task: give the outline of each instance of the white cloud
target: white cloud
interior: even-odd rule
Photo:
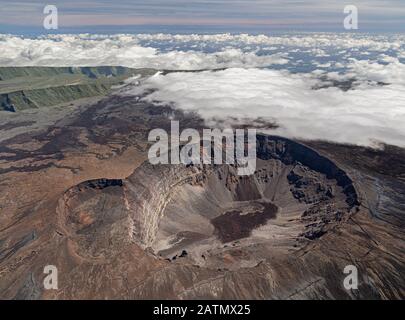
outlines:
[[[139,40],[160,41],[197,42],[209,42],[235,44],[259,45],[277,48],[279,46],[286,46],[308,48],[321,54],[324,53],[323,48],[332,46],[336,48],[346,49],[359,48],[368,48],[375,51],[379,51],[383,52],[390,49],[397,49],[402,46],[405,40],[405,35],[385,36],[381,35],[377,36],[373,35],[361,35],[334,33],[321,33],[317,34],[289,35],[274,36],[241,34],[234,35],[228,34],[202,35],[198,34],[184,35],[158,34],[141,34],[136,36]]]
[[[160,101],[171,103],[182,109],[195,111],[208,120],[219,117],[225,119],[230,117],[251,118],[263,117],[275,120],[281,127],[271,133],[305,139],[324,139],[337,142],[370,145],[376,140],[405,147],[405,87],[400,84],[385,86],[362,86],[346,92],[334,87],[320,90],[312,90],[313,85],[318,81],[308,75],[294,75],[284,71],[248,69],[229,69],[224,71],[212,72],[160,74],[150,78],[140,87],[133,89],[132,94],[138,94],[145,89],[159,89],[144,98],[149,101]]]
[[[287,54],[277,54],[260,56],[253,52],[244,52],[240,49],[234,48],[226,48],[213,53],[205,53],[197,51],[179,51],[175,50],[163,53],[154,48],[139,46],[139,40],[134,36],[125,35],[108,37],[100,36],[74,36],[65,35],[36,39],[28,39],[10,36],[0,36],[0,66],[86,66],[117,65],[138,68],[146,67],[159,69],[180,70],[212,69],[234,67],[264,67],[276,64],[284,64],[288,63]]]
[[[364,60],[360,60],[352,59],[352,62],[348,65],[350,72],[345,76],[352,76],[360,80],[366,80],[391,84],[396,84],[405,85],[405,64],[400,63],[398,59],[386,56],[383,61],[389,64],[381,64],[374,62]]]
[[[226,34],[206,35],[181,35],[159,34],[121,35],[108,36],[83,34],[85,35],[51,35],[33,39],[7,35],[0,35],[0,66],[70,66],[119,65],[131,67],[150,67],[160,69],[188,69],[210,69],[230,67],[264,67],[276,64],[284,64],[288,62],[288,53],[306,52],[316,58],[326,58],[331,56],[328,50],[332,49],[336,52],[346,53],[346,57],[351,57],[351,51],[359,53],[364,52],[377,52],[384,53],[388,50],[396,51],[400,54],[405,46],[405,37],[400,35],[394,36],[376,36],[345,34],[312,34],[280,36],[252,35],[243,34],[235,35]],[[257,53],[261,49],[271,48],[279,52],[262,55]],[[161,42],[170,47],[168,52],[157,49]],[[208,46],[213,47],[205,53],[201,51]],[[179,50],[178,45],[182,45],[188,49]]]

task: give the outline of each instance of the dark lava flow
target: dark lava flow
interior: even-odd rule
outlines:
[[[262,208],[245,214],[240,210],[235,210],[229,211],[222,215],[211,220],[211,222],[215,228],[215,233],[220,240],[224,243],[226,243],[248,237],[251,235],[251,231],[263,225],[265,225],[268,220],[276,218],[276,216],[278,209],[274,204],[266,202],[258,202]]]

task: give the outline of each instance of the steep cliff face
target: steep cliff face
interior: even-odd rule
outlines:
[[[33,109],[58,105],[84,98],[99,96],[103,96],[110,92],[112,86],[120,83],[124,80],[135,75],[140,75],[152,74],[156,71],[149,69],[135,69],[111,66],[103,66],[99,67],[62,67],[58,68],[46,67],[0,67],[0,110],[15,112],[27,109]]]
[[[324,175],[329,179],[333,179],[336,181],[337,185],[341,187],[346,196],[346,201],[350,207],[359,206],[358,195],[354,187],[353,182],[346,172],[337,166],[336,164],[326,157],[321,155],[312,149],[301,144],[284,138],[278,137],[260,136],[258,137],[259,143],[258,157],[264,159],[270,159],[268,158],[278,159],[286,164],[298,162],[311,169]]]
[[[99,84],[90,84],[70,85],[62,86],[31,90],[23,90],[0,94],[0,105],[3,110],[15,112],[19,110],[47,107],[56,105],[84,98],[98,96],[102,96],[109,92],[110,87],[101,83]]]

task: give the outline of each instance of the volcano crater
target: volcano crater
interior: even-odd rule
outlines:
[[[60,201],[58,209],[63,230],[68,230],[70,238],[75,244],[77,254],[91,258],[112,256],[125,244],[134,242],[157,259],[167,260],[173,263],[189,263],[209,268],[224,269],[236,269],[254,266],[265,260],[270,261],[273,255],[290,253],[301,249],[344,223],[359,207],[359,197],[353,182],[344,170],[338,167],[334,162],[301,143],[284,138],[260,135],[257,142],[257,170],[252,176],[238,176],[236,167],[232,165],[155,165],[145,162],[125,180],[111,180],[103,179],[84,182],[68,191]]]

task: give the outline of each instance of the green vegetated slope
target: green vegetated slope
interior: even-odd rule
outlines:
[[[70,74],[85,75],[91,78],[98,78],[104,76],[122,76],[131,73],[134,69],[127,68],[123,67],[101,66],[102,67],[4,67],[0,68],[0,80],[8,80],[20,77],[42,77],[57,76],[63,74]]]
[[[98,96],[104,95],[109,91],[110,87],[103,84],[81,84],[79,85],[74,85],[51,87],[42,89],[26,90],[17,91],[9,93],[1,94],[0,99],[0,103],[3,110],[10,111],[14,111],[32,108],[48,107],[87,97]]]
[[[131,76],[154,74],[155,70],[147,69],[134,69],[122,67],[102,66],[104,67],[0,67],[0,110],[10,111],[14,112],[20,110],[52,106],[88,97],[101,96],[109,93],[112,86],[120,83]]]

